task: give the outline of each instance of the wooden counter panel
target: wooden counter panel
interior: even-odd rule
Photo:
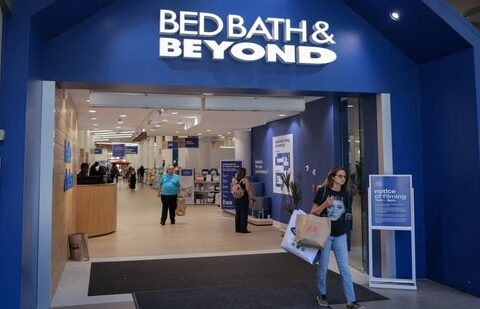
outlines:
[[[116,230],[117,222],[117,183],[113,184],[89,185],[77,185],[76,190],[77,204],[76,202],[77,212],[77,231],[87,233],[89,237],[101,235],[113,232]]]

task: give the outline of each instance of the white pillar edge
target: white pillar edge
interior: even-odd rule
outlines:
[[[51,249],[52,211],[53,177],[54,153],[53,155],[54,138],[53,134],[54,130],[55,88],[55,82],[45,80],[42,84],[41,130],[40,131],[41,144],[39,153],[40,157],[40,179],[38,239],[38,251],[37,304],[37,308],[49,308],[51,301],[50,297],[51,293]]]
[[[379,174],[389,175],[393,174],[392,134],[391,117],[391,100],[389,92],[376,95],[377,119],[378,155],[379,167]],[[381,244],[382,266],[382,276],[386,277],[395,278],[396,276],[396,263],[395,258],[396,254],[395,249],[395,231],[381,231]]]

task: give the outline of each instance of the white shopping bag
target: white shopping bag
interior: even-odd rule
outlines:
[[[318,259],[317,255],[319,252],[318,248],[305,247],[299,246],[295,240],[295,232],[296,218],[298,214],[305,214],[305,212],[301,210],[294,210],[289,221],[289,223],[282,242],[281,247],[285,250],[301,258],[307,262],[311,264],[318,264]]]

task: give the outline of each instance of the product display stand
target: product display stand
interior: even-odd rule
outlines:
[[[220,192],[220,181],[194,181],[194,204],[215,204],[215,194]]]

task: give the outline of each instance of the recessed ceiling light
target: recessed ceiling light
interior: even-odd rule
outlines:
[[[91,124],[94,126],[98,126],[98,124],[94,123],[95,124]]]
[[[89,110],[90,113],[96,113],[96,110]]]
[[[287,115],[285,114],[279,114],[280,117],[285,117]]]
[[[164,119],[161,121],[167,122],[168,120],[169,119]]]
[[[186,118],[191,119],[195,119],[198,117],[194,116],[189,116]]]
[[[153,126],[157,128],[161,127],[161,125],[160,124],[156,124],[156,125]]]
[[[394,11],[390,13],[390,18],[395,21],[398,21],[400,18],[400,13],[398,11]]]
[[[118,121],[118,124],[123,124],[123,121]]]
[[[355,106],[351,104],[350,104],[346,106],[349,108],[353,108]]]
[[[208,132],[209,132],[213,131],[210,129],[205,130]]]
[[[227,134],[231,134],[230,130],[229,132],[228,130]]]
[[[86,99],[86,102],[89,103],[90,103],[90,99]]]
[[[116,129],[121,129],[121,127],[119,126],[117,126]]]
[[[172,115],[178,115],[178,112],[171,112]]]
[[[198,133],[199,136],[203,135],[201,134],[203,133]]]
[[[177,124],[181,125],[182,124],[184,123],[182,122],[177,122]]]
[[[125,118],[128,116],[124,114],[122,114],[121,113],[120,118]]]
[[[148,129],[151,131],[155,131],[156,130],[152,128]]]
[[[181,132],[179,131],[175,131],[176,134],[177,132],[177,134]]]
[[[89,119],[93,120],[97,120],[97,118],[96,117],[92,117]]]

